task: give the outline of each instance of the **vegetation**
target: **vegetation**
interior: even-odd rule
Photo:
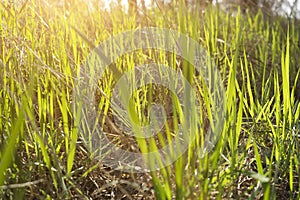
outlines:
[[[289,199],[300,199],[299,149],[300,119],[300,85],[299,81],[300,67],[299,22],[295,19],[289,19],[278,16],[267,16],[262,12],[232,15],[221,10],[217,7],[208,7],[200,12],[201,8],[187,8],[183,1],[175,8],[171,7],[144,9],[144,13],[128,14],[118,7],[114,7],[111,11],[91,9],[82,1],[73,1],[69,4],[50,4],[38,0],[24,2],[18,5],[5,1],[0,3],[0,131],[0,199],[7,199],[165,199]],[[171,29],[189,36],[199,43],[208,53],[219,69],[226,92],[226,104],[223,130],[216,145],[209,154],[200,155],[201,148],[206,129],[200,127],[191,129],[197,135],[184,154],[171,165],[152,172],[142,173],[133,173],[117,170],[103,164],[101,159],[95,159],[84,143],[80,131],[80,112],[74,112],[73,92],[82,67],[89,54],[99,43],[126,30],[134,30],[148,26]],[[118,77],[110,69],[98,83],[98,89],[95,94],[99,123],[112,142],[126,150],[136,152],[148,152],[164,146],[173,138],[181,118],[185,117],[177,106],[173,106],[174,111],[165,113],[172,123],[166,122],[162,131],[148,140],[138,140],[127,135],[118,128],[115,114],[112,109],[110,98]],[[124,73],[140,64],[155,62],[162,63],[182,71],[191,83],[201,78],[186,61],[172,53],[159,50],[138,51],[121,56],[113,65],[119,72]],[[148,104],[154,102],[162,102],[163,106],[175,104],[173,96],[167,89],[153,84],[138,88],[131,99],[131,106],[139,123],[149,123]],[[198,120],[204,125],[210,114],[210,99],[205,97],[210,96],[204,86],[196,86],[199,96],[202,113]]]

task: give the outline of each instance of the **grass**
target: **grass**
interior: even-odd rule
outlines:
[[[298,20],[275,16],[265,16],[262,12],[254,13],[238,14],[234,17],[214,7],[201,12],[189,9],[181,2],[177,10],[172,8],[154,8],[140,15],[127,14],[116,8],[111,11],[90,11],[84,2],[77,1],[73,4],[47,5],[38,1],[26,1],[19,6],[5,0],[0,6],[0,62],[0,148],[0,195],[2,199],[71,199],[75,198],[94,199],[242,199],[300,199],[300,186],[299,177],[300,92],[299,39]],[[198,101],[197,108],[203,111],[198,117],[193,109],[194,122],[203,126],[193,125],[190,130],[184,129],[185,133],[191,131],[195,136],[185,153],[169,166],[162,166],[163,159],[157,156],[148,160],[150,166],[157,162],[161,169],[145,173],[134,173],[119,171],[104,164],[103,157],[96,159],[90,147],[85,145],[79,126],[85,127],[85,134],[92,136],[93,128],[85,124],[91,116],[80,113],[81,104],[76,105],[79,110],[74,110],[74,90],[78,89],[77,84],[89,54],[95,46],[111,37],[128,30],[134,30],[148,26],[171,29],[189,36],[199,43],[219,69],[225,89],[225,108],[224,125],[217,143],[209,154],[201,154],[207,130],[200,127],[213,126],[211,118],[215,115],[212,109],[213,99],[202,76],[191,70],[193,66],[184,59],[173,53],[150,49],[137,51],[120,56],[105,73],[102,79],[97,81],[98,86],[95,92],[96,105],[91,105],[96,111],[95,119],[112,143],[127,151],[148,153],[164,147],[173,139],[177,142],[181,139],[177,130],[180,125],[184,127],[187,111],[181,109],[176,95],[166,88],[153,84],[140,87],[134,85],[120,87],[132,92],[128,107],[133,121],[124,120],[127,116],[113,110],[113,89],[119,79],[118,73],[130,72],[135,66],[153,62],[167,65],[186,78],[194,87]],[[165,113],[168,122],[158,134],[147,139],[137,137],[144,132],[140,130],[129,136],[119,125],[149,125],[150,111],[149,104],[161,102],[166,111],[172,107],[170,112]],[[108,46],[114,51],[118,46]]]

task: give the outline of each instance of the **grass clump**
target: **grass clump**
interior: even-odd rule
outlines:
[[[88,5],[81,1],[75,1],[71,4],[57,4],[40,1],[26,1],[18,5],[5,0],[0,5],[0,114],[0,196],[4,199],[24,198],[29,199],[61,199],[65,198],[104,199],[227,199],[237,198],[266,199],[284,198],[299,199],[299,136],[300,132],[299,59],[299,22],[295,19],[288,19],[277,16],[267,16],[260,12],[243,14],[239,13],[234,17],[214,7],[208,8],[203,12],[199,12],[200,8],[190,9],[183,2],[176,7],[152,8],[143,13],[127,14],[118,8],[107,11],[99,9],[89,10]],[[202,155],[201,152],[207,129],[212,124],[210,106],[211,98],[204,84],[194,86],[199,102],[197,109],[203,111],[195,120],[202,126],[192,129],[195,137],[185,153],[172,164],[155,171],[144,173],[134,173],[118,171],[103,164],[102,160],[97,160],[84,144],[80,131],[80,112],[74,112],[74,89],[85,61],[95,46],[109,38],[127,30],[134,30],[149,26],[171,29],[189,36],[201,45],[216,64],[221,75],[226,97],[224,124],[218,142],[208,154]],[[107,70],[98,84],[98,88],[94,95],[96,100],[97,119],[100,126],[112,143],[126,150],[145,153],[162,148],[175,138],[181,138],[175,133],[185,116],[174,94],[163,87],[151,84],[139,88],[132,94],[130,108],[138,124],[149,124],[150,112],[149,104],[161,102],[166,111],[165,116],[168,120],[156,136],[143,140],[136,139],[135,135],[127,136],[126,129],[121,129],[119,125],[129,123],[123,120],[112,108],[112,90],[119,80],[111,70]],[[203,77],[194,71],[188,62],[174,53],[148,49],[122,55],[111,65],[121,73],[125,73],[142,64],[159,63],[170,66],[179,74],[183,74],[190,83],[203,83]]]

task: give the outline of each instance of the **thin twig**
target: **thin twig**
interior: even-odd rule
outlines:
[[[44,181],[43,179],[41,179],[34,181],[30,182],[22,183],[15,184],[5,185],[0,186],[0,189],[5,189],[3,190],[8,189],[13,189],[27,187],[34,185],[35,185]]]

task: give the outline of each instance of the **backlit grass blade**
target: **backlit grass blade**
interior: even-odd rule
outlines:
[[[11,128],[10,132],[10,136],[1,153],[0,168],[0,185],[2,185],[5,183],[6,175],[8,167],[12,164],[13,158],[15,157],[14,153],[15,154],[17,146],[20,141],[20,135],[21,135],[23,131],[22,129],[24,125],[24,120],[25,116],[24,114],[24,110],[21,108],[19,116],[16,119],[16,120]]]

